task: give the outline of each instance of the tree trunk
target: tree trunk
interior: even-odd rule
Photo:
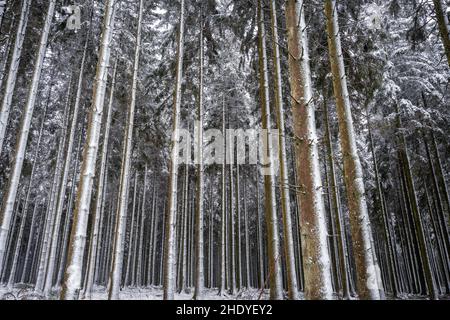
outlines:
[[[274,159],[272,142],[270,111],[269,85],[266,46],[266,35],[264,21],[264,12],[262,0],[258,0],[258,17],[258,49],[260,81],[260,99],[262,111],[262,128],[268,131],[264,138],[266,143],[267,148],[264,152],[263,156],[264,164],[268,166],[269,172],[264,176],[265,184],[265,209],[268,238],[269,278],[270,280],[270,298],[273,300],[279,300],[283,299],[283,295],[281,265],[281,255],[277,211],[275,196],[275,182]]]
[[[195,287],[194,298],[196,300],[202,299],[205,284],[204,273],[204,216],[203,199],[204,188],[203,145],[203,66],[204,62],[203,23],[203,6],[200,11],[200,37],[199,72],[199,99],[198,104],[196,133],[195,137],[196,141],[197,179],[196,198],[195,231],[196,253]]]
[[[118,60],[116,59],[114,66],[110,88],[109,102],[107,112],[101,155],[100,166],[96,196],[97,196],[96,201],[94,215],[93,219],[94,223],[91,238],[89,252],[87,273],[86,277],[87,277],[86,285],[84,289],[84,294],[86,299],[91,299],[92,287],[94,280],[94,276],[96,265],[96,259],[98,252],[98,237],[101,226],[100,220],[103,206],[105,199],[105,184],[107,172],[107,161],[109,142],[112,115],[115,90],[117,66]]]
[[[226,240],[226,176],[226,158],[225,156],[227,148],[226,145],[226,139],[224,139],[223,159],[221,177],[222,184],[221,188],[221,228],[220,261],[220,280],[219,295],[223,295],[226,289]],[[223,135],[226,131],[225,112],[225,99],[222,95],[222,129]]]
[[[69,300],[77,299],[82,281],[82,269],[87,231],[87,225],[89,213],[93,181],[95,174],[95,166],[100,136],[103,109],[106,86],[106,80],[110,57],[110,47],[114,25],[115,0],[108,0],[105,5],[106,6],[100,52],[97,67],[97,72],[94,85],[91,111],[88,124],[87,140],[85,144],[82,168],[73,220],[68,252],[68,261],[65,273],[65,278],[61,295],[62,299]]]
[[[131,93],[131,100],[128,112],[127,126],[123,144],[125,152],[122,167],[120,189],[115,234],[113,264],[110,281],[109,300],[115,300],[119,299],[119,292],[121,284],[123,264],[124,246],[126,227],[130,173],[131,161],[133,142],[134,119],[135,115],[136,96],[140,54],[141,46],[141,35],[144,0],[140,0],[139,7],[137,31],[134,62],[133,77]]]
[[[446,5],[441,1],[443,0],[433,0],[434,5],[435,9],[436,17],[438,24],[446,56],[448,61],[449,66],[450,68],[450,31],[449,29],[450,23],[448,19],[446,9],[445,11]]]
[[[181,0],[180,7],[180,17],[177,43],[178,47],[176,73],[176,81],[174,93],[173,128],[173,136],[171,144],[170,174],[169,183],[169,190],[168,194],[169,198],[165,226],[164,265],[164,300],[173,300],[175,295],[175,287],[176,283],[175,279],[176,261],[176,233],[175,235],[176,223],[177,195],[178,167],[179,160],[178,151],[178,143],[179,138],[178,133],[180,118],[181,96],[181,88],[183,76],[184,39],[185,0]]]
[[[311,78],[309,62],[308,45],[304,15],[303,1],[289,0],[286,7],[286,14],[288,34],[289,62],[289,67],[293,115],[296,140],[297,180],[302,183],[297,194],[300,203],[301,221],[302,249],[305,284],[305,298],[310,299],[332,299],[332,289],[325,209],[322,194],[322,185],[319,160],[315,119]]]
[[[377,300],[382,298],[383,292],[379,269],[374,251],[369,216],[366,203],[362,169],[357,150],[355,133],[354,132],[350,101],[347,85],[338,22],[336,0],[325,0],[325,10],[327,21],[328,42],[330,61],[333,77],[333,84],[338,116],[341,148],[343,153],[344,169],[344,181],[346,186],[354,255],[356,265],[357,283],[357,293],[361,299],[373,299]]]

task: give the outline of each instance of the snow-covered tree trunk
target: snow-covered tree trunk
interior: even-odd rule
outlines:
[[[228,238],[229,252],[228,256],[229,264],[229,282],[230,294],[233,295],[236,293],[236,260],[235,233],[235,203],[234,198],[235,194],[234,187],[234,169],[233,171],[234,163],[234,155],[233,153],[234,149],[234,145],[230,133],[228,141],[229,165],[229,206],[228,210],[229,214],[228,227]]]
[[[173,300],[175,295],[176,257],[176,236],[177,192],[178,170],[179,157],[178,152],[178,145],[179,139],[178,134],[180,119],[181,93],[181,89],[183,74],[184,40],[185,0],[181,0],[180,7],[180,17],[177,44],[178,48],[176,68],[176,80],[174,93],[173,130],[173,135],[171,144],[169,190],[168,194],[169,198],[165,224],[166,231],[165,232],[164,259],[164,300]]]
[[[188,204],[189,200],[189,155],[186,151],[186,161],[184,171],[183,194],[183,202],[181,222],[181,239],[182,243],[181,248],[182,253],[181,258],[181,267],[180,292],[185,291],[187,288],[188,282],[187,284],[188,272],[187,268],[188,258],[188,239],[187,235],[188,229],[188,224],[189,208]]]
[[[135,239],[133,249],[133,254],[131,272],[132,270],[131,277],[131,283],[133,286],[136,285],[136,267],[138,247],[140,231],[140,221],[143,219],[140,219],[140,203],[141,199],[138,195],[138,200],[137,204],[136,215]]]
[[[302,245],[305,285],[305,298],[310,299],[332,299],[332,291],[325,211],[322,194],[322,185],[318,149],[318,140],[315,121],[315,107],[313,100],[311,73],[309,63],[309,53],[308,40],[304,15],[304,1],[289,0],[286,7],[286,15],[288,34],[289,64],[290,81],[294,124],[297,170],[298,179],[301,183],[300,189],[297,193],[300,205],[300,210]]]
[[[91,299],[92,287],[94,279],[95,270],[97,266],[96,261],[96,257],[98,253],[98,240],[101,224],[102,208],[104,204],[106,172],[107,166],[107,160],[111,122],[113,110],[115,88],[117,67],[118,62],[116,58],[112,75],[110,89],[109,99],[102,147],[100,163],[100,172],[98,178],[94,216],[94,222],[89,251],[87,274],[86,275],[86,285],[84,289],[84,294],[86,299]]]
[[[11,60],[9,65],[9,69],[5,87],[0,111],[0,155],[4,144],[6,130],[15,86],[21,58],[21,54],[23,46],[23,42],[25,37],[29,13],[31,0],[23,0],[20,18],[18,24]]]
[[[147,165],[145,165],[144,172],[144,177],[143,192],[141,206],[139,207],[140,213],[140,220],[138,238],[138,242],[139,244],[137,248],[137,259],[136,282],[137,286],[141,286],[143,283],[143,279],[142,275],[143,271],[143,255],[144,237],[145,219],[146,221],[145,213],[146,203],[147,181],[147,175],[148,171],[147,169]]]
[[[155,217],[156,189],[156,181],[154,181],[153,186],[151,210],[151,222],[149,226],[150,230],[149,231],[148,248],[147,253],[148,251],[147,266],[147,279],[146,283],[149,287],[151,284],[152,269],[151,268],[151,260],[154,252],[153,241],[152,242],[153,237],[155,221]]]
[[[115,233],[112,268],[109,292],[109,299],[118,300],[122,276],[124,245],[126,223],[128,202],[128,188],[130,172],[132,148],[134,121],[136,99],[137,83],[141,37],[141,25],[143,9],[143,0],[140,1],[138,28],[136,42],[136,48],[134,65],[131,103],[128,112],[127,127],[124,140],[124,157],[122,165],[121,180],[120,187],[119,200]]]
[[[150,272],[151,277],[149,281],[150,285],[155,284],[156,270],[156,256],[159,249],[157,246],[157,232],[159,229],[159,218],[160,216],[158,208],[158,199],[159,199],[156,195],[156,180],[155,183],[155,187],[154,185],[155,190],[154,195],[155,200],[153,201],[153,205],[152,210],[154,218],[153,230],[151,242],[152,249],[152,253],[150,257],[149,266],[151,273]]]
[[[256,207],[257,215],[257,237],[258,259],[258,276],[259,288],[262,289],[265,287],[264,274],[264,255],[263,250],[264,252],[263,237],[263,228],[261,216],[260,203],[260,196],[259,179],[258,168],[256,171],[256,180],[255,184],[256,190],[256,195],[257,209]]]
[[[81,146],[81,142],[83,135],[83,130],[80,130],[80,133],[77,145],[76,160],[73,166],[74,170],[71,183],[70,197],[67,206],[63,232],[62,239],[62,244],[60,250],[60,260],[59,262],[57,279],[56,283],[61,284],[63,279],[65,264],[66,266],[67,249],[69,236],[71,216],[72,216],[73,201],[75,194],[77,182],[78,170],[78,166],[80,159]]]
[[[237,246],[236,259],[236,266],[237,270],[235,270],[237,279],[237,286],[239,292],[242,287],[242,247],[241,238],[242,234],[241,227],[241,208],[240,185],[240,165],[237,160],[236,167],[235,191],[236,205],[236,241]]]
[[[268,242],[269,275],[270,287],[270,298],[273,300],[279,300],[283,299],[283,287],[282,283],[281,256],[277,210],[275,195],[276,178],[274,169],[275,161],[274,153],[272,143],[272,135],[270,131],[272,131],[269,90],[269,84],[266,42],[266,37],[263,5],[262,0],[258,0],[257,18],[258,20],[258,52],[259,62],[260,92],[260,99],[262,111],[262,128],[267,130],[266,139],[267,150],[263,153],[264,163],[268,165],[269,173],[264,176],[265,184],[265,208]]]
[[[82,279],[82,271],[83,259],[87,230],[87,224],[91,198],[93,181],[95,174],[95,166],[97,155],[101,126],[104,101],[106,86],[107,70],[109,66],[110,54],[110,44],[112,37],[114,26],[115,0],[108,0],[105,4],[106,8],[104,16],[103,29],[101,40],[101,45],[97,67],[97,72],[94,86],[91,112],[88,125],[87,139],[85,144],[82,168],[73,220],[68,252],[68,261],[65,273],[65,278],[62,290],[61,297],[67,300],[77,299]]]
[[[194,299],[198,300],[202,299],[205,284],[204,280],[204,211],[203,200],[204,195],[203,150],[203,69],[204,60],[203,27],[203,19],[201,16],[200,21],[200,36],[199,73],[199,90],[197,116],[196,137],[195,135],[196,143],[197,176],[196,197],[195,228],[196,255],[195,276],[195,288]],[[203,15],[202,9],[199,15]]]
[[[131,92],[131,100],[128,112],[127,125],[123,143],[124,149],[124,156],[122,164],[119,199],[117,211],[117,215],[114,244],[111,276],[110,281],[110,285],[108,299],[115,300],[119,299],[119,294],[122,276],[124,248],[127,215],[130,172],[133,143],[133,135],[137,88],[138,80],[139,62],[141,47],[141,40],[142,20],[144,8],[144,0],[140,0],[139,7],[137,30],[134,61],[133,76]],[[143,207],[146,206],[144,202]]]
[[[214,225],[213,200],[213,190],[211,187],[209,190],[209,207],[208,205],[209,220],[208,218],[209,225],[208,240],[209,238],[208,245],[208,280],[209,288],[213,288],[214,284],[214,277],[215,279],[214,272]]]
[[[341,211],[336,174],[336,168],[333,155],[334,154],[331,136],[331,130],[329,122],[328,107],[328,103],[326,100],[324,104],[325,139],[327,150],[327,165],[329,169],[329,192],[331,200],[330,203],[330,209],[335,222],[336,233],[337,251],[339,266],[339,273],[343,299],[349,299],[350,295],[349,289],[348,272],[348,268],[346,256],[347,252],[345,234],[345,227]]]
[[[286,156],[286,151],[284,111],[282,85],[282,80],[278,30],[277,11],[275,0],[270,0],[272,35],[274,71],[274,85],[275,105],[277,117],[279,149],[278,155],[280,170],[280,180],[281,208],[283,219],[284,245],[286,264],[286,271],[289,299],[294,300],[298,300],[298,289],[295,262],[295,258],[292,228],[291,209],[290,205],[288,172]]]
[[[137,193],[138,174],[136,170],[135,177],[133,192],[132,209],[132,213],[130,229],[128,243],[127,264],[125,279],[124,285],[127,286],[130,282],[131,271],[133,256],[133,234],[135,227],[135,215],[136,211]],[[137,241],[137,239],[134,240],[135,241]]]
[[[447,7],[442,0],[433,0],[434,5],[435,9],[436,17],[438,23],[439,29],[444,47],[445,52],[448,62],[450,68],[450,23],[447,15],[447,11],[444,9]]]
[[[333,77],[333,84],[338,116],[340,140],[344,165],[344,181],[346,187],[354,254],[356,267],[357,292],[360,299],[373,299],[378,300],[384,294],[380,277],[380,273],[372,244],[371,227],[367,208],[361,163],[357,152],[356,139],[354,129],[344,64],[338,22],[336,0],[325,0],[325,11],[327,23],[328,42],[330,61]]]
[[[220,247],[220,280],[219,295],[224,295],[226,288],[226,225],[226,163],[225,155],[227,150],[226,145],[225,138],[224,140],[223,153],[223,159],[221,177],[221,231],[220,240],[221,238]],[[223,135],[226,131],[225,110],[225,99],[222,95],[222,129]]]
[[[250,254],[249,233],[248,215],[247,196],[247,183],[245,178],[244,181],[244,191],[243,189],[244,197],[244,233],[245,255],[245,270],[246,274],[245,283],[246,287],[249,288],[251,287],[250,272]]]
[[[47,42],[55,7],[56,0],[50,0],[43,29],[41,35],[38,53],[35,62],[34,69],[25,106],[24,107],[24,112],[20,128],[19,138],[18,138],[12,167],[8,185],[3,197],[3,204],[0,213],[0,270],[3,270],[4,259],[7,242],[6,241],[10,227],[11,218],[23,165],[30,127],[36,100],[38,87],[43,65],[45,55],[47,47]]]

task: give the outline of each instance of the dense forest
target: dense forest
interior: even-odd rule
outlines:
[[[77,0],[0,0],[0,299],[164,299],[323,300],[448,299],[450,295],[450,200],[448,186],[450,178],[450,1],[444,0]]]

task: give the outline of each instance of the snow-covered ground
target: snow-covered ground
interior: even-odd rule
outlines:
[[[36,300],[57,299],[56,294],[55,294],[49,298],[35,292],[32,286],[20,284],[11,289],[4,286],[0,286],[0,300]],[[241,291],[236,295],[232,296],[227,294],[223,295],[218,295],[218,289],[205,289],[204,298],[206,300],[268,300],[269,296],[269,291],[265,289],[262,293],[260,289],[246,289]],[[131,287],[120,290],[119,298],[122,300],[162,300],[163,296],[163,291],[162,287],[151,287],[147,288]],[[94,287],[93,290],[92,300],[107,300],[107,293],[105,287]],[[176,300],[191,300],[194,292],[193,289],[189,289],[187,292],[177,293],[175,297]],[[397,300],[421,300],[428,299],[427,297],[407,294],[402,294]],[[445,300],[450,300],[450,296],[444,296],[439,298]],[[300,294],[300,299],[303,299],[303,293]],[[393,298],[387,297],[389,300]]]
[[[0,300],[33,300],[56,299],[56,294],[49,298],[43,296],[35,292],[32,287],[25,285],[18,285],[11,289],[0,285]],[[257,289],[244,290],[233,296],[226,294],[218,295],[218,289],[205,289],[204,298],[206,300],[267,300],[269,296],[268,290],[261,291]],[[121,289],[119,296],[120,300],[163,300],[163,292],[162,287],[151,287],[147,288],[131,287]],[[107,300],[107,293],[105,287],[94,287],[92,296],[92,300]],[[177,293],[175,297],[176,300],[191,300],[194,292],[193,290],[188,290],[187,292]]]

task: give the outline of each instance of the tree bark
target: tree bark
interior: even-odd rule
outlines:
[[[65,273],[65,277],[61,295],[62,299],[69,300],[77,299],[82,282],[82,269],[87,231],[87,225],[92,192],[93,181],[95,174],[95,166],[100,136],[103,109],[106,85],[107,70],[109,66],[110,54],[110,44],[114,27],[115,0],[108,0],[105,5],[106,6],[99,58],[97,66],[97,72],[94,85],[91,111],[88,123],[87,139],[85,144],[82,168],[73,220],[68,252],[68,261]]]
[[[283,299],[283,295],[281,265],[281,254],[278,221],[275,194],[275,180],[274,159],[272,142],[270,110],[269,84],[266,45],[266,37],[264,17],[264,12],[262,0],[258,0],[257,16],[258,22],[258,54],[259,60],[260,94],[262,113],[262,128],[268,131],[265,135],[267,150],[264,151],[264,164],[268,165],[269,172],[264,176],[265,184],[265,210],[268,239],[269,276],[270,282],[270,300],[279,300]]]
[[[176,233],[175,235],[176,223],[177,195],[178,167],[179,160],[178,151],[178,132],[180,120],[181,94],[181,89],[183,74],[184,40],[185,0],[181,0],[180,7],[180,17],[177,44],[178,48],[176,70],[176,80],[174,92],[173,129],[173,136],[171,144],[170,174],[169,183],[169,190],[168,194],[169,198],[165,224],[166,231],[165,232],[164,259],[164,300],[173,300],[175,296],[175,287],[176,283],[175,279],[176,261]]]
[[[449,29],[450,23],[447,16],[445,9],[446,7],[442,0],[433,0],[434,5],[435,9],[436,17],[438,23],[439,29],[445,52],[448,62],[450,68],[450,31]]]
[[[340,140],[344,164],[344,180],[347,192],[347,197],[356,270],[357,290],[360,299],[367,299],[378,300],[382,298],[383,292],[379,268],[374,251],[370,223],[365,194],[361,164],[358,156],[350,102],[344,65],[338,22],[336,0],[325,0],[325,11],[327,19],[327,24],[329,55],[333,78],[333,84],[338,116]]]
[[[294,127],[296,142],[297,178],[302,184],[297,192],[300,204],[301,220],[302,249],[305,284],[305,299],[332,299],[332,290],[325,210],[322,194],[322,183],[321,179],[315,119],[311,78],[309,62],[308,45],[304,15],[303,1],[289,0],[286,7],[286,16],[288,33],[289,67]]]

